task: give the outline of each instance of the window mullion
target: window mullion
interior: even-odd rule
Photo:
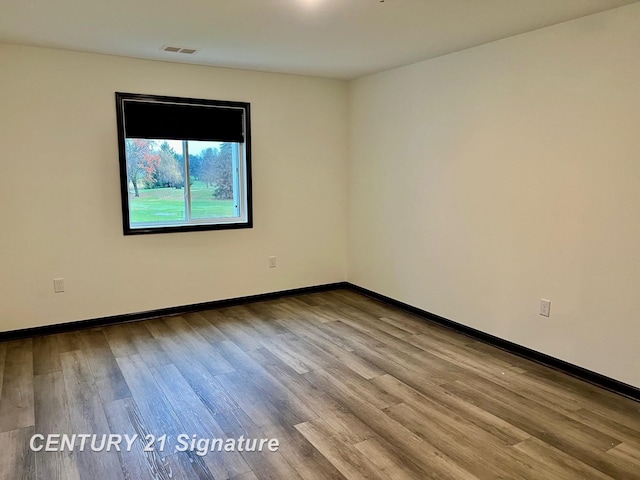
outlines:
[[[183,161],[184,188],[185,210],[185,222],[191,222],[192,214],[191,204],[190,185],[190,178],[189,171],[190,173],[189,162],[188,140],[183,140]]]
[[[239,153],[240,145],[236,144],[232,150],[232,172],[233,180],[232,178],[233,188],[233,198],[235,209],[235,216],[240,216],[240,202],[241,194],[240,196],[239,167]]]

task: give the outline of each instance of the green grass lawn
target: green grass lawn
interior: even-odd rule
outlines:
[[[132,223],[163,222],[185,220],[184,189],[168,188],[157,188],[153,189],[139,189],[140,196],[136,197],[130,191],[129,202],[130,219]],[[191,186],[192,212],[192,218],[197,219],[216,217],[231,217],[235,215],[234,204],[232,200],[218,200],[213,197],[213,187],[207,187],[204,182],[194,181]]]

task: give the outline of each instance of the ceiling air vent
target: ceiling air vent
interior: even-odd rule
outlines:
[[[182,47],[166,45],[162,47],[162,50],[167,52],[176,53],[189,54],[189,55],[193,54],[197,52],[197,49]]]

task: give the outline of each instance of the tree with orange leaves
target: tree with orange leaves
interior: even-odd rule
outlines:
[[[161,158],[159,154],[154,150],[155,144],[152,140],[134,138],[126,140],[126,149],[127,169],[128,179],[133,185],[135,196],[139,198],[138,181],[145,178],[150,185],[153,181],[155,175],[160,164]]]

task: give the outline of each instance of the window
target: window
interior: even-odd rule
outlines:
[[[250,152],[250,108],[249,103],[116,93],[116,101],[124,235],[217,229],[252,228]]]

